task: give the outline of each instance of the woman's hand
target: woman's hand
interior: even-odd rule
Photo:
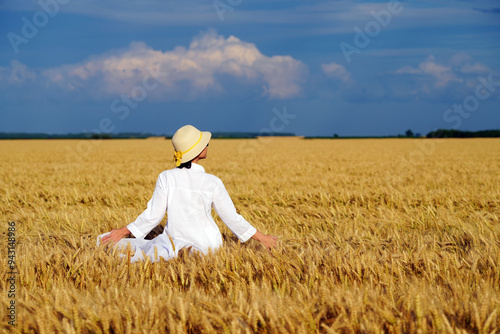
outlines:
[[[251,237],[254,239],[255,239],[261,243],[266,249],[270,249],[276,246],[276,244],[278,237],[270,235],[266,235],[262,233],[259,231],[258,231]]]
[[[101,241],[104,244],[108,244],[106,243],[112,242],[112,245],[114,245],[124,237],[129,234],[130,234],[130,232],[127,227],[128,226],[125,226],[119,229],[114,229],[107,235],[102,238]]]

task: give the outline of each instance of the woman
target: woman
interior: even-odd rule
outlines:
[[[100,240],[105,244],[111,242],[118,247],[126,247],[129,243],[136,254],[131,258],[131,262],[144,259],[143,252],[154,261],[161,257],[167,260],[176,256],[181,248],[188,247],[206,254],[210,249],[214,250],[222,246],[222,236],[211,214],[212,206],[219,216],[235,235],[244,243],[251,238],[255,239],[267,248],[275,246],[277,237],[266,235],[258,231],[240,215],[236,211],[234,206],[221,180],[215,176],[205,172],[203,167],[198,164],[199,160],[206,159],[209,142],[211,138],[211,132],[202,132],[189,124],[181,128],[173,135],[172,142],[175,151],[174,156],[176,168],[164,171],[158,177],[153,195],[147,206],[146,210],[132,223],[119,229],[115,229],[98,237],[98,245]],[[163,218],[167,212],[167,223],[163,233],[152,240],[143,239]],[[123,238],[131,233],[135,238]],[[169,235],[175,247],[173,249]]]

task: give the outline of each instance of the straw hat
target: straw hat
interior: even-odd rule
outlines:
[[[182,163],[190,161],[199,155],[205,148],[208,144],[211,138],[211,133],[207,131],[201,131],[193,126],[189,125],[185,125],[176,131],[176,132],[172,138],[172,144],[175,150],[174,155],[174,160],[177,167]]]

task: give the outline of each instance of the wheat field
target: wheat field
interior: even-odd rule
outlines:
[[[500,139],[400,139],[314,140],[294,138],[268,138],[255,140],[211,140],[207,159],[201,162],[206,171],[222,179],[239,212],[262,232],[280,236],[278,247],[269,253],[253,240],[241,244],[218,219],[225,243],[223,248],[205,256],[183,254],[171,261],[130,263],[115,251],[95,246],[97,235],[132,222],[145,208],[160,172],[173,166],[170,140],[30,140],[0,141],[0,203],[3,240],[7,240],[9,223],[15,227],[16,247],[15,298],[8,298],[10,286],[6,241],[1,248],[1,331],[15,333],[396,333],[493,333],[500,332]],[[9,324],[9,305],[15,300],[15,327]]]

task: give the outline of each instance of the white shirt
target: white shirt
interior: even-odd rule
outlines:
[[[167,212],[167,223],[163,233],[171,237],[175,244],[182,244],[186,243],[207,254],[209,248],[214,250],[222,245],[222,235],[211,214],[212,206],[223,221],[241,242],[245,242],[255,234],[257,230],[240,215],[236,211],[234,205],[221,180],[216,176],[206,173],[201,165],[193,163],[191,169],[183,168],[176,168],[162,172],[158,177],[153,195],[147,205],[147,209],[133,222],[127,226],[130,232],[137,238],[142,239],[155,227],[160,223]]]

